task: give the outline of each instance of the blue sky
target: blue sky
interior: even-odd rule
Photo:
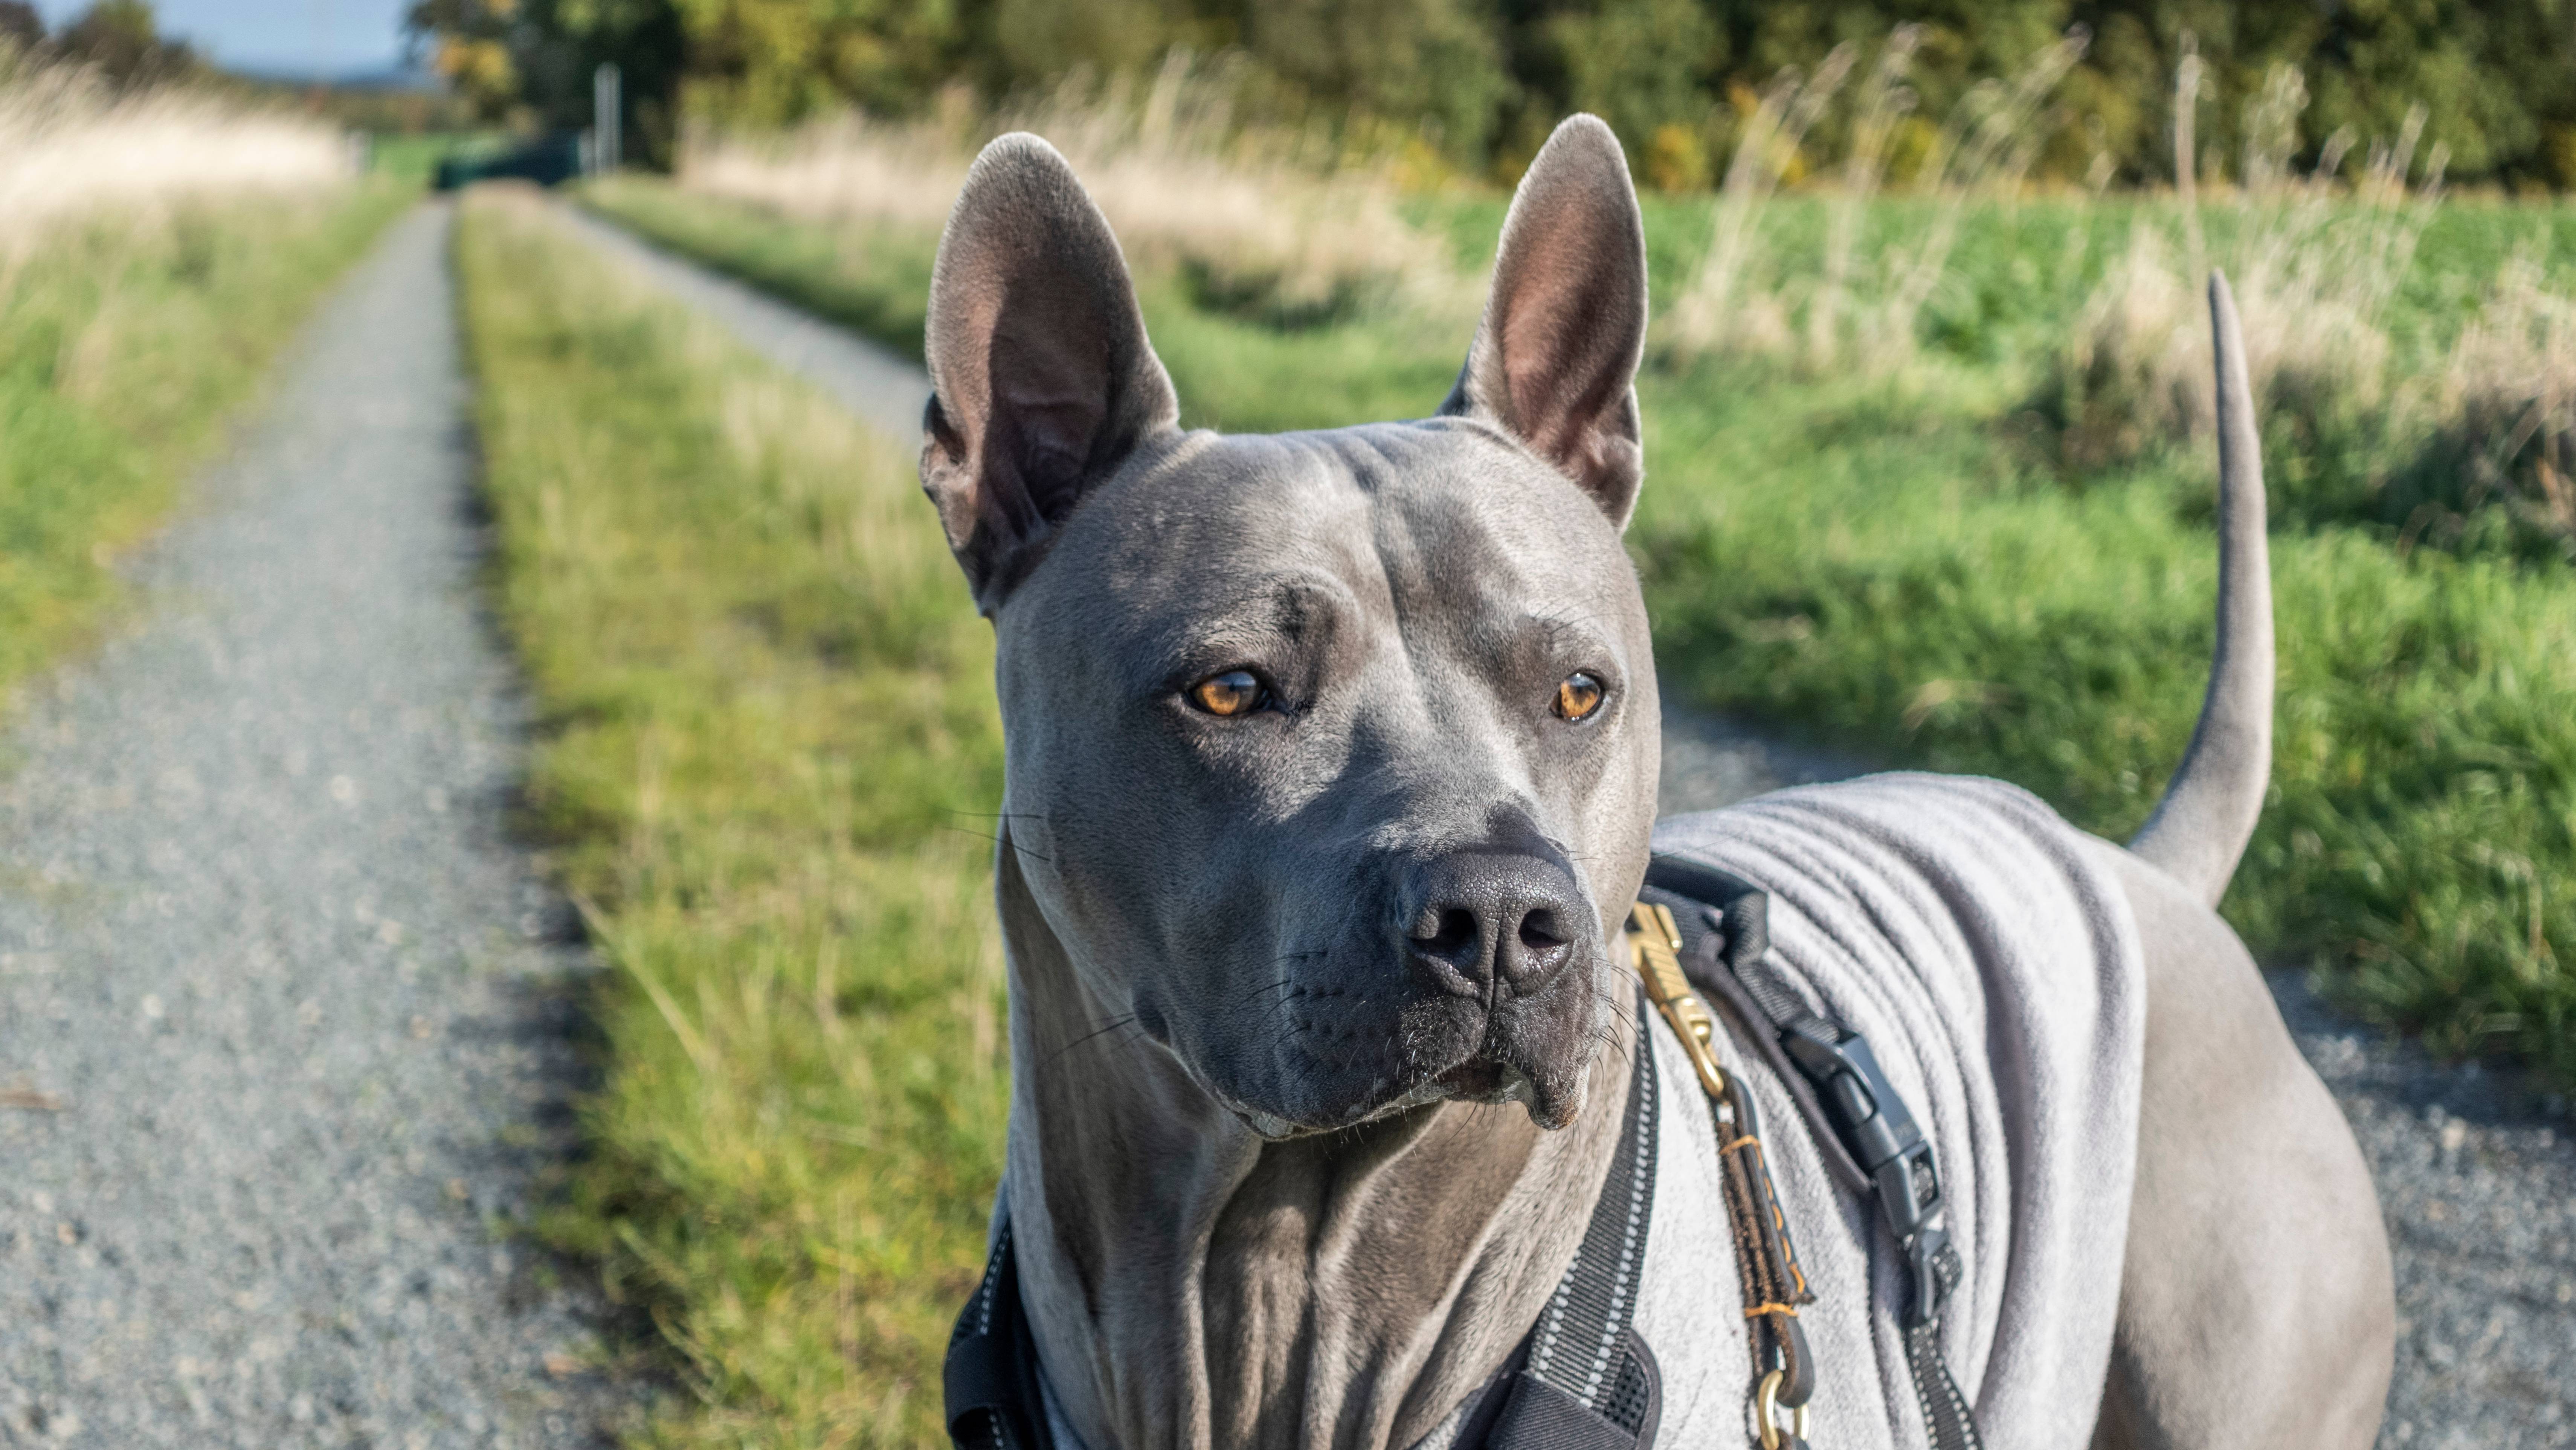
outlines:
[[[400,21],[408,0],[153,0],[163,34],[186,38],[222,65],[266,71],[329,75],[389,68],[400,59]],[[35,0],[50,25],[58,25],[88,8],[89,0]]]

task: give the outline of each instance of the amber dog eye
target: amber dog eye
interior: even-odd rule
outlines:
[[[1569,722],[1580,722],[1597,711],[1605,696],[1605,688],[1598,679],[1588,673],[1578,672],[1570,676],[1559,685],[1554,705],[1555,713]]]
[[[1249,670],[1235,669],[1221,672],[1200,681],[1188,689],[1187,697],[1195,707],[1211,715],[1231,718],[1251,714],[1268,703],[1268,692],[1257,676]]]

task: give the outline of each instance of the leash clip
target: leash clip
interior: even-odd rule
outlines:
[[[1804,1403],[1791,1408],[1781,1404],[1780,1393],[1785,1371],[1773,1368],[1761,1381],[1756,1394],[1755,1417],[1762,1450],[1782,1450],[1783,1446],[1804,1446],[1809,1432],[1809,1409]]]
[[[1633,965],[1656,1008],[1674,1030],[1696,1070],[1705,1092],[1716,1102],[1731,1103],[1733,1099],[1726,1074],[1714,1055],[1715,1018],[1690,985],[1678,961],[1683,942],[1677,923],[1666,906],[1639,901],[1632,908],[1629,937]]]

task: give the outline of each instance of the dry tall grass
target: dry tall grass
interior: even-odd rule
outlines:
[[[2297,70],[2278,67],[2244,106],[2243,148],[2223,166],[2201,152],[2195,127],[2204,71],[2188,51],[2175,72],[2173,191],[2142,202],[2061,335],[2024,353],[2070,464],[2095,468],[2207,432],[2213,416],[2202,285],[2213,265],[2230,273],[2244,318],[2257,395],[2314,429],[2331,415],[2379,429],[2377,475],[2410,470],[2409,485],[2458,514],[2506,501],[2522,524],[2576,540],[2568,515],[2570,412],[2576,403],[2576,347],[2561,320],[2576,310],[2530,274],[2501,279],[2483,319],[2456,343],[2395,341],[2388,313],[2443,195],[2444,149],[2424,134],[2423,111],[2357,156],[2353,135],[2332,136],[2309,162],[2298,127],[2309,97]],[[781,136],[701,136],[684,151],[683,185],[800,217],[922,231],[944,219],[977,141],[1000,126],[1039,131],[1072,158],[1138,264],[1182,274],[1200,304],[1276,322],[1328,321],[1389,300],[1465,312],[1476,292],[1438,239],[1404,221],[1393,167],[1332,151],[1315,137],[1237,126],[1226,64],[1180,56],[1142,86],[1072,84],[1012,114],[977,116],[961,101],[934,121],[903,127],[846,117]],[[1750,111],[1712,213],[1710,246],[1681,284],[1655,335],[1658,354],[1677,363],[1720,351],[1788,361],[1814,374],[1911,366],[1973,207],[2014,205],[2054,123],[2057,88],[2088,46],[2080,27],[2043,49],[2016,73],[1975,86],[1936,129],[1916,120],[1911,68],[1924,33],[1901,25],[1875,51],[1845,44],[1807,75],[1785,71]],[[2060,277],[2073,286],[2107,226],[2079,192]],[[1929,136],[1928,149],[1907,148],[1913,201],[1896,212],[1881,206],[1899,136]],[[1796,189],[1822,201],[1821,235],[1773,216],[1775,200]],[[1810,136],[1830,129],[1840,156],[1816,171]],[[2448,475],[2417,457],[2429,443],[2460,462]],[[2089,191],[2098,202],[2110,175],[2098,164]]]
[[[116,99],[76,71],[25,68],[0,43],[0,541],[0,693],[90,637],[122,593],[112,556],[153,528],[319,293],[411,199],[397,187],[348,182],[347,153],[330,131],[270,120],[179,94]]]
[[[2199,66],[2187,55],[2176,86],[2176,205],[2144,214],[2087,302],[2059,365],[2058,385],[2067,393],[2073,455],[2098,460],[2127,456],[2154,439],[2205,435],[2215,419],[2201,283],[2212,265],[2228,271],[2243,315],[2254,392],[2268,405],[2317,409],[2384,402],[2394,354],[2384,315],[2441,196],[2444,149],[2431,146],[2417,168],[2424,113],[2414,109],[2395,143],[2374,144],[2356,185],[2339,179],[2354,138],[2340,131],[2325,142],[2314,166],[2303,173],[2293,164],[2307,95],[2298,71],[2278,66],[2246,108],[2244,149],[2231,201],[2235,214],[2214,241],[2204,232],[2197,159],[2188,120],[2196,108]]]
[[[2311,439],[2335,432],[2359,443],[2361,496],[2328,506],[2325,513],[2402,522],[2401,539],[2457,546],[2471,541],[2576,556],[2576,299],[2551,290],[2539,266],[2521,257],[2508,264],[2469,323],[2446,343],[2434,332],[2401,347],[2388,316],[2441,200],[2444,148],[2425,144],[2423,108],[2412,109],[2395,140],[2374,142],[2348,185],[2342,178],[2354,138],[2336,133],[2305,171],[2293,164],[2307,94],[2297,71],[2278,67],[2247,106],[2237,181],[2214,208],[2197,205],[2202,182],[2191,130],[2200,67],[2187,55],[2176,79],[2176,204],[2146,211],[2084,305],[2047,385],[2064,424],[2065,456],[2079,466],[2119,462],[2157,443],[2206,435],[2215,424],[2202,284],[2210,266],[2229,271],[2243,317],[2254,390],[2267,411],[2288,414]]]
[[[1899,366],[1914,355],[1921,313],[1947,269],[1965,207],[1975,200],[2017,191],[2046,135],[2033,121],[2090,43],[2081,26],[2044,48],[2010,80],[1991,78],[1973,87],[1948,116],[1916,174],[1916,189],[1939,199],[1928,224],[1911,240],[1883,249],[1868,270],[1859,265],[1859,236],[1868,203],[1882,187],[1894,129],[1917,104],[1907,77],[1923,32],[1908,24],[1892,31],[1854,98],[1847,154],[1831,191],[1822,276],[1810,281],[1784,279],[1784,258],[1764,254],[1760,222],[1772,198],[1803,161],[1802,145],[1809,130],[1833,107],[1860,58],[1857,45],[1840,45],[1808,76],[1784,70],[1748,117],[1716,205],[1711,246],[1673,304],[1661,342],[1666,352],[1684,358],[1719,351],[1782,355],[1800,351],[1811,368]],[[1803,339],[1791,319],[1804,310]]]
[[[1000,129],[1034,130],[1068,155],[1136,262],[1181,267],[1212,303],[1292,322],[1342,315],[1360,303],[1403,297],[1448,297],[1452,281],[1441,246],[1403,221],[1388,167],[1358,157],[1317,154],[1313,137],[1241,127],[1232,112],[1234,86],[1226,66],[1175,53],[1146,87],[1093,86],[1079,77],[1043,100],[997,118]],[[933,227],[945,217],[983,128],[952,106],[941,120],[903,127],[847,115],[778,137],[702,135],[684,149],[679,173],[688,188],[765,205],[792,216]]]
[[[79,67],[33,65],[0,51],[0,257],[19,253],[60,223],[104,212],[162,207],[191,199],[318,191],[352,175],[351,151],[343,135],[329,126],[180,88],[120,96]]]
[[[2576,300],[2547,290],[2538,265],[2519,257],[2509,264],[2492,298],[2454,345],[2440,380],[2440,435],[2452,444],[2446,452],[2460,470],[2460,502],[2470,509],[2490,501],[2502,504],[2515,524],[2556,540],[2562,549],[2576,554]]]
[[[689,189],[766,206],[785,214],[832,221],[852,221],[935,228],[944,222],[965,172],[952,141],[936,126],[897,126],[850,113],[779,135],[699,133],[684,144],[679,157],[678,180]]]

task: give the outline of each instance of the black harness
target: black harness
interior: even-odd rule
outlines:
[[[1935,1450],[1981,1450],[1971,1413],[1938,1351],[1939,1312],[1963,1275],[1959,1257],[1938,1221],[1942,1198],[1930,1147],[1860,1036],[1816,1012],[1767,966],[1767,896],[1732,875],[1676,857],[1655,858],[1640,905],[1661,908],[1676,931],[1679,963],[1690,985],[1710,993],[1790,1093],[1837,1182],[1874,1200],[1909,1267],[1914,1290],[1901,1318],[1912,1377]],[[1456,1450],[1640,1450],[1653,1444],[1660,1418],[1660,1377],[1652,1352],[1633,1327],[1654,1195],[1658,1116],[1656,1053],[1637,1052],[1619,1145],[1574,1261],[1506,1367],[1463,1420]],[[1033,1340],[1022,1308],[1012,1230],[1005,1216],[978,1288],[960,1314],[947,1353],[942,1382],[950,1433],[958,1450],[1059,1450],[1050,1431]],[[1722,1149],[1746,1146],[1758,1181],[1736,1221],[1739,1256],[1780,1262],[1801,1291],[1785,1221],[1770,1194],[1749,1097],[1736,1092],[1719,1106]],[[1764,1304],[1778,1335],[1757,1344],[1755,1372],[1784,1411],[1801,1412],[1814,1386],[1792,1301]],[[1766,1431],[1765,1450],[1804,1450],[1803,1438]],[[1747,1268],[1746,1296],[1788,1297]],[[1653,1028],[1641,1002],[1638,1041]]]

